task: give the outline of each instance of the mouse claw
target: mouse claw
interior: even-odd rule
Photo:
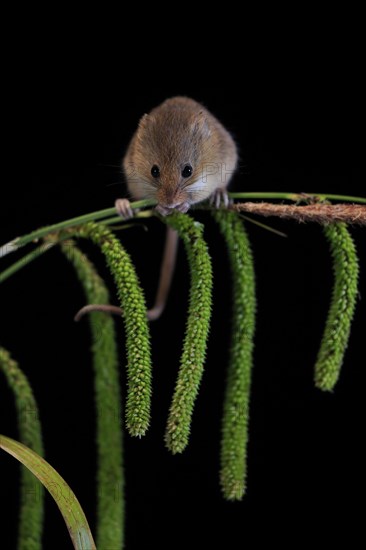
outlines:
[[[126,220],[132,218],[134,215],[130,202],[128,199],[117,199],[115,202],[115,207],[119,216]]]
[[[229,198],[226,188],[217,188],[211,196],[209,200],[210,204],[211,205],[218,209],[223,207],[228,208],[232,201]]]
[[[176,210],[182,213],[186,213],[188,211],[190,207],[190,203],[188,202],[184,202],[176,207]]]
[[[165,207],[159,204],[155,207],[155,209],[158,213],[164,217],[168,215],[172,212],[172,209]]]

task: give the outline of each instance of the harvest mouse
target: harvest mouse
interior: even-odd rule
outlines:
[[[156,211],[164,216],[176,211],[186,213],[192,205],[209,198],[212,203],[218,207],[222,204],[228,205],[227,187],[237,165],[238,157],[236,145],[231,135],[215,117],[204,107],[192,99],[185,97],[174,97],[165,101],[140,119],[137,130],[132,138],[123,161],[123,167],[129,193],[133,200],[152,199],[157,201]],[[149,320],[158,318],[163,310],[173,275],[178,237],[176,232],[168,227],[159,285],[155,305],[148,313]],[[117,212],[125,219],[134,216],[128,199],[117,199],[115,203]],[[77,314],[77,319],[86,312],[98,310],[121,314],[121,309],[115,306],[88,305]]]

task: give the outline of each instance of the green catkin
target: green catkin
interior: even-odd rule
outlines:
[[[4,374],[8,384],[14,393],[18,420],[19,440],[25,445],[29,447],[43,457],[43,448],[41,428],[38,409],[32,390],[27,379],[16,363],[5,349],[0,346],[0,369]],[[21,482],[18,539],[18,550],[41,550],[44,513],[44,490],[42,485],[27,468],[21,467]]]
[[[114,322],[111,316],[98,312],[93,312],[88,316],[91,328],[93,361],[96,413],[96,436],[98,457],[97,464],[97,548],[109,548],[122,549],[124,545],[124,485],[122,455],[121,394],[118,366],[118,355]],[[63,252],[73,265],[83,289],[88,302],[105,304],[109,302],[109,294],[105,284],[96,271],[94,266],[86,256],[78,249],[73,241],[62,243],[61,248]]]
[[[247,455],[251,378],[256,306],[255,287],[255,277],[252,253],[247,234],[244,227],[237,214],[223,210],[213,212],[214,218],[218,223],[227,246],[232,274],[233,293],[232,332],[229,363],[227,374],[227,383],[225,392],[222,425],[221,456],[221,464],[220,479],[222,492],[226,500],[240,500],[244,496],[246,488],[247,466]]]
[[[105,226],[90,222],[72,233],[77,236],[91,239],[101,250],[105,256],[108,266],[114,278],[116,285],[126,332],[127,364],[127,380],[126,421],[127,429],[131,436],[144,436],[149,426],[151,402],[151,362],[150,339],[145,299],[130,257],[114,234]]]
[[[357,285],[359,268],[356,247],[345,223],[338,223],[324,226],[324,233],[329,243],[333,260],[333,269],[335,278],[331,303],[320,348],[315,366],[314,378],[316,387],[325,391],[332,391],[338,380],[349,338],[351,325],[354,314],[358,289]]]
[[[195,403],[203,373],[211,313],[212,297],[212,272],[211,261],[206,244],[202,237],[203,226],[187,215],[175,213],[163,219],[167,224],[177,230],[184,243],[189,261],[191,282],[190,289],[188,318],[180,366],[168,419],[165,438],[168,449],[174,454],[183,452],[188,443],[191,420]]]

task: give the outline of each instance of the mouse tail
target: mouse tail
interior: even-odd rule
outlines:
[[[122,309],[118,306],[103,304],[90,304],[81,308],[76,314],[73,321],[79,322],[84,315],[89,313],[98,311],[107,313],[115,315],[122,315]]]

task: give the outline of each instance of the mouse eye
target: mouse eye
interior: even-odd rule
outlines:
[[[153,165],[152,169],[151,170],[151,174],[154,178],[158,178],[160,175],[160,170],[158,166],[157,165]]]
[[[192,165],[188,164],[183,168],[181,175],[185,178],[189,178],[192,175],[193,171]]]

